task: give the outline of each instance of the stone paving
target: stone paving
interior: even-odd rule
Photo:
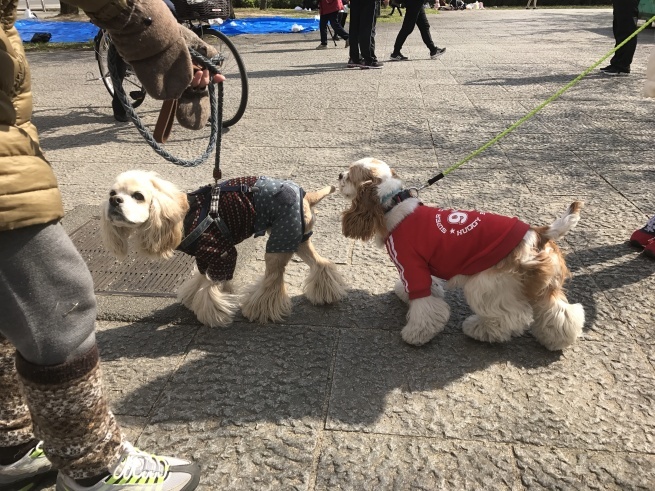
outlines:
[[[568,287],[570,301],[584,303],[587,319],[584,335],[572,349],[549,353],[529,335],[502,345],[481,344],[464,337],[459,326],[469,311],[458,292],[446,293],[453,312],[446,331],[422,348],[407,346],[399,337],[406,309],[391,291],[397,274],[382,250],[341,237],[339,219],[346,202],[334,195],[321,204],[315,240],[318,250],[337,263],[351,287],[348,298],[332,307],[314,307],[300,294],[306,266],[292,262],[287,275],[294,312],[282,325],[254,325],[240,317],[227,329],[206,329],[170,297],[99,295],[98,334],[111,406],[135,443],[147,450],[193,458],[202,465],[201,490],[264,490],[655,489],[655,265],[624,242],[655,210],[655,156],[653,138],[655,101],[640,97],[647,58],[655,42],[652,28],[642,32],[630,77],[606,78],[595,72],[510,135],[421,195],[425,202],[460,208],[474,207],[518,216],[533,224],[548,224],[576,198],[587,202],[579,227],[562,241],[574,276]],[[266,174],[294,179],[308,190],[335,182],[339,171],[356,159],[371,155],[389,162],[410,185],[420,183],[485,143],[603,56],[613,46],[611,9],[484,10],[430,15],[433,37],[448,52],[433,62],[415,31],[403,51],[412,61],[386,64],[383,70],[344,70],[348,52],[341,45],[317,52],[318,33],[234,37],[250,73],[250,101],[244,119],[223,136],[222,159],[225,176]],[[68,215],[64,222],[70,233],[94,217],[116,174],[132,168],[152,169],[189,190],[211,181],[211,164],[184,169],[160,160],[130,125],[115,124],[103,85],[84,76],[97,73],[92,52],[30,53],[34,85],[35,118],[46,152],[58,174]],[[263,239],[243,243],[237,277],[244,284],[263,273]],[[205,136],[174,129],[172,150],[187,157],[200,153]],[[377,48],[380,59],[387,59],[400,24],[378,26]],[[156,106],[151,102],[142,109],[146,120],[153,120]]]

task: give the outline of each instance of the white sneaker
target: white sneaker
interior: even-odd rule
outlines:
[[[39,442],[35,447],[15,463],[4,466],[0,464],[0,489],[8,488],[12,484],[22,483],[29,484],[29,480],[35,477],[44,475],[52,470],[52,465],[45,455],[42,449],[42,442]]]
[[[57,478],[56,491],[113,491],[118,490],[141,491],[194,491],[198,485],[200,476],[200,470],[196,464],[188,461],[171,457],[164,457],[150,454],[140,451],[128,443],[123,443],[124,450],[117,466],[113,469],[112,474],[89,487],[82,486],[72,479],[60,472]]]

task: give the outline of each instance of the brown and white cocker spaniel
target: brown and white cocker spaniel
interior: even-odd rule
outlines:
[[[463,322],[463,332],[474,339],[489,342],[504,342],[529,330],[549,350],[559,350],[571,345],[582,332],[585,314],[581,304],[569,304],[563,290],[563,284],[570,275],[563,256],[554,241],[576,226],[583,203],[577,201],[571,204],[567,212],[548,226],[537,227],[528,225],[517,218],[476,211],[447,209],[425,206],[420,201],[416,190],[406,188],[393,169],[383,162],[373,158],[365,158],[354,163],[338,177],[340,193],[352,202],[350,208],[343,213],[342,228],[345,236],[366,241],[375,237],[380,246],[384,245],[401,278],[395,285],[395,293],[409,305],[406,325],[400,334],[407,343],[418,345],[425,344],[444,328],[450,314],[449,306],[444,300],[440,280],[446,280],[446,287],[462,287],[465,298],[474,313]]]

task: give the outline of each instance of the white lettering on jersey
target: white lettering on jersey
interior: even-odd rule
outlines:
[[[447,231],[445,227],[443,225],[441,221],[441,216],[438,212],[435,216],[435,219],[436,225],[440,232],[444,234],[448,232]]]

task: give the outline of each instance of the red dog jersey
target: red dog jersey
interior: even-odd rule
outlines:
[[[399,273],[410,299],[422,298],[431,295],[431,275],[447,280],[458,274],[471,275],[482,271],[494,265],[511,252],[521,241],[530,226],[516,218],[475,211],[464,211],[418,206],[415,211],[403,220],[391,233],[386,241],[386,248]]]

